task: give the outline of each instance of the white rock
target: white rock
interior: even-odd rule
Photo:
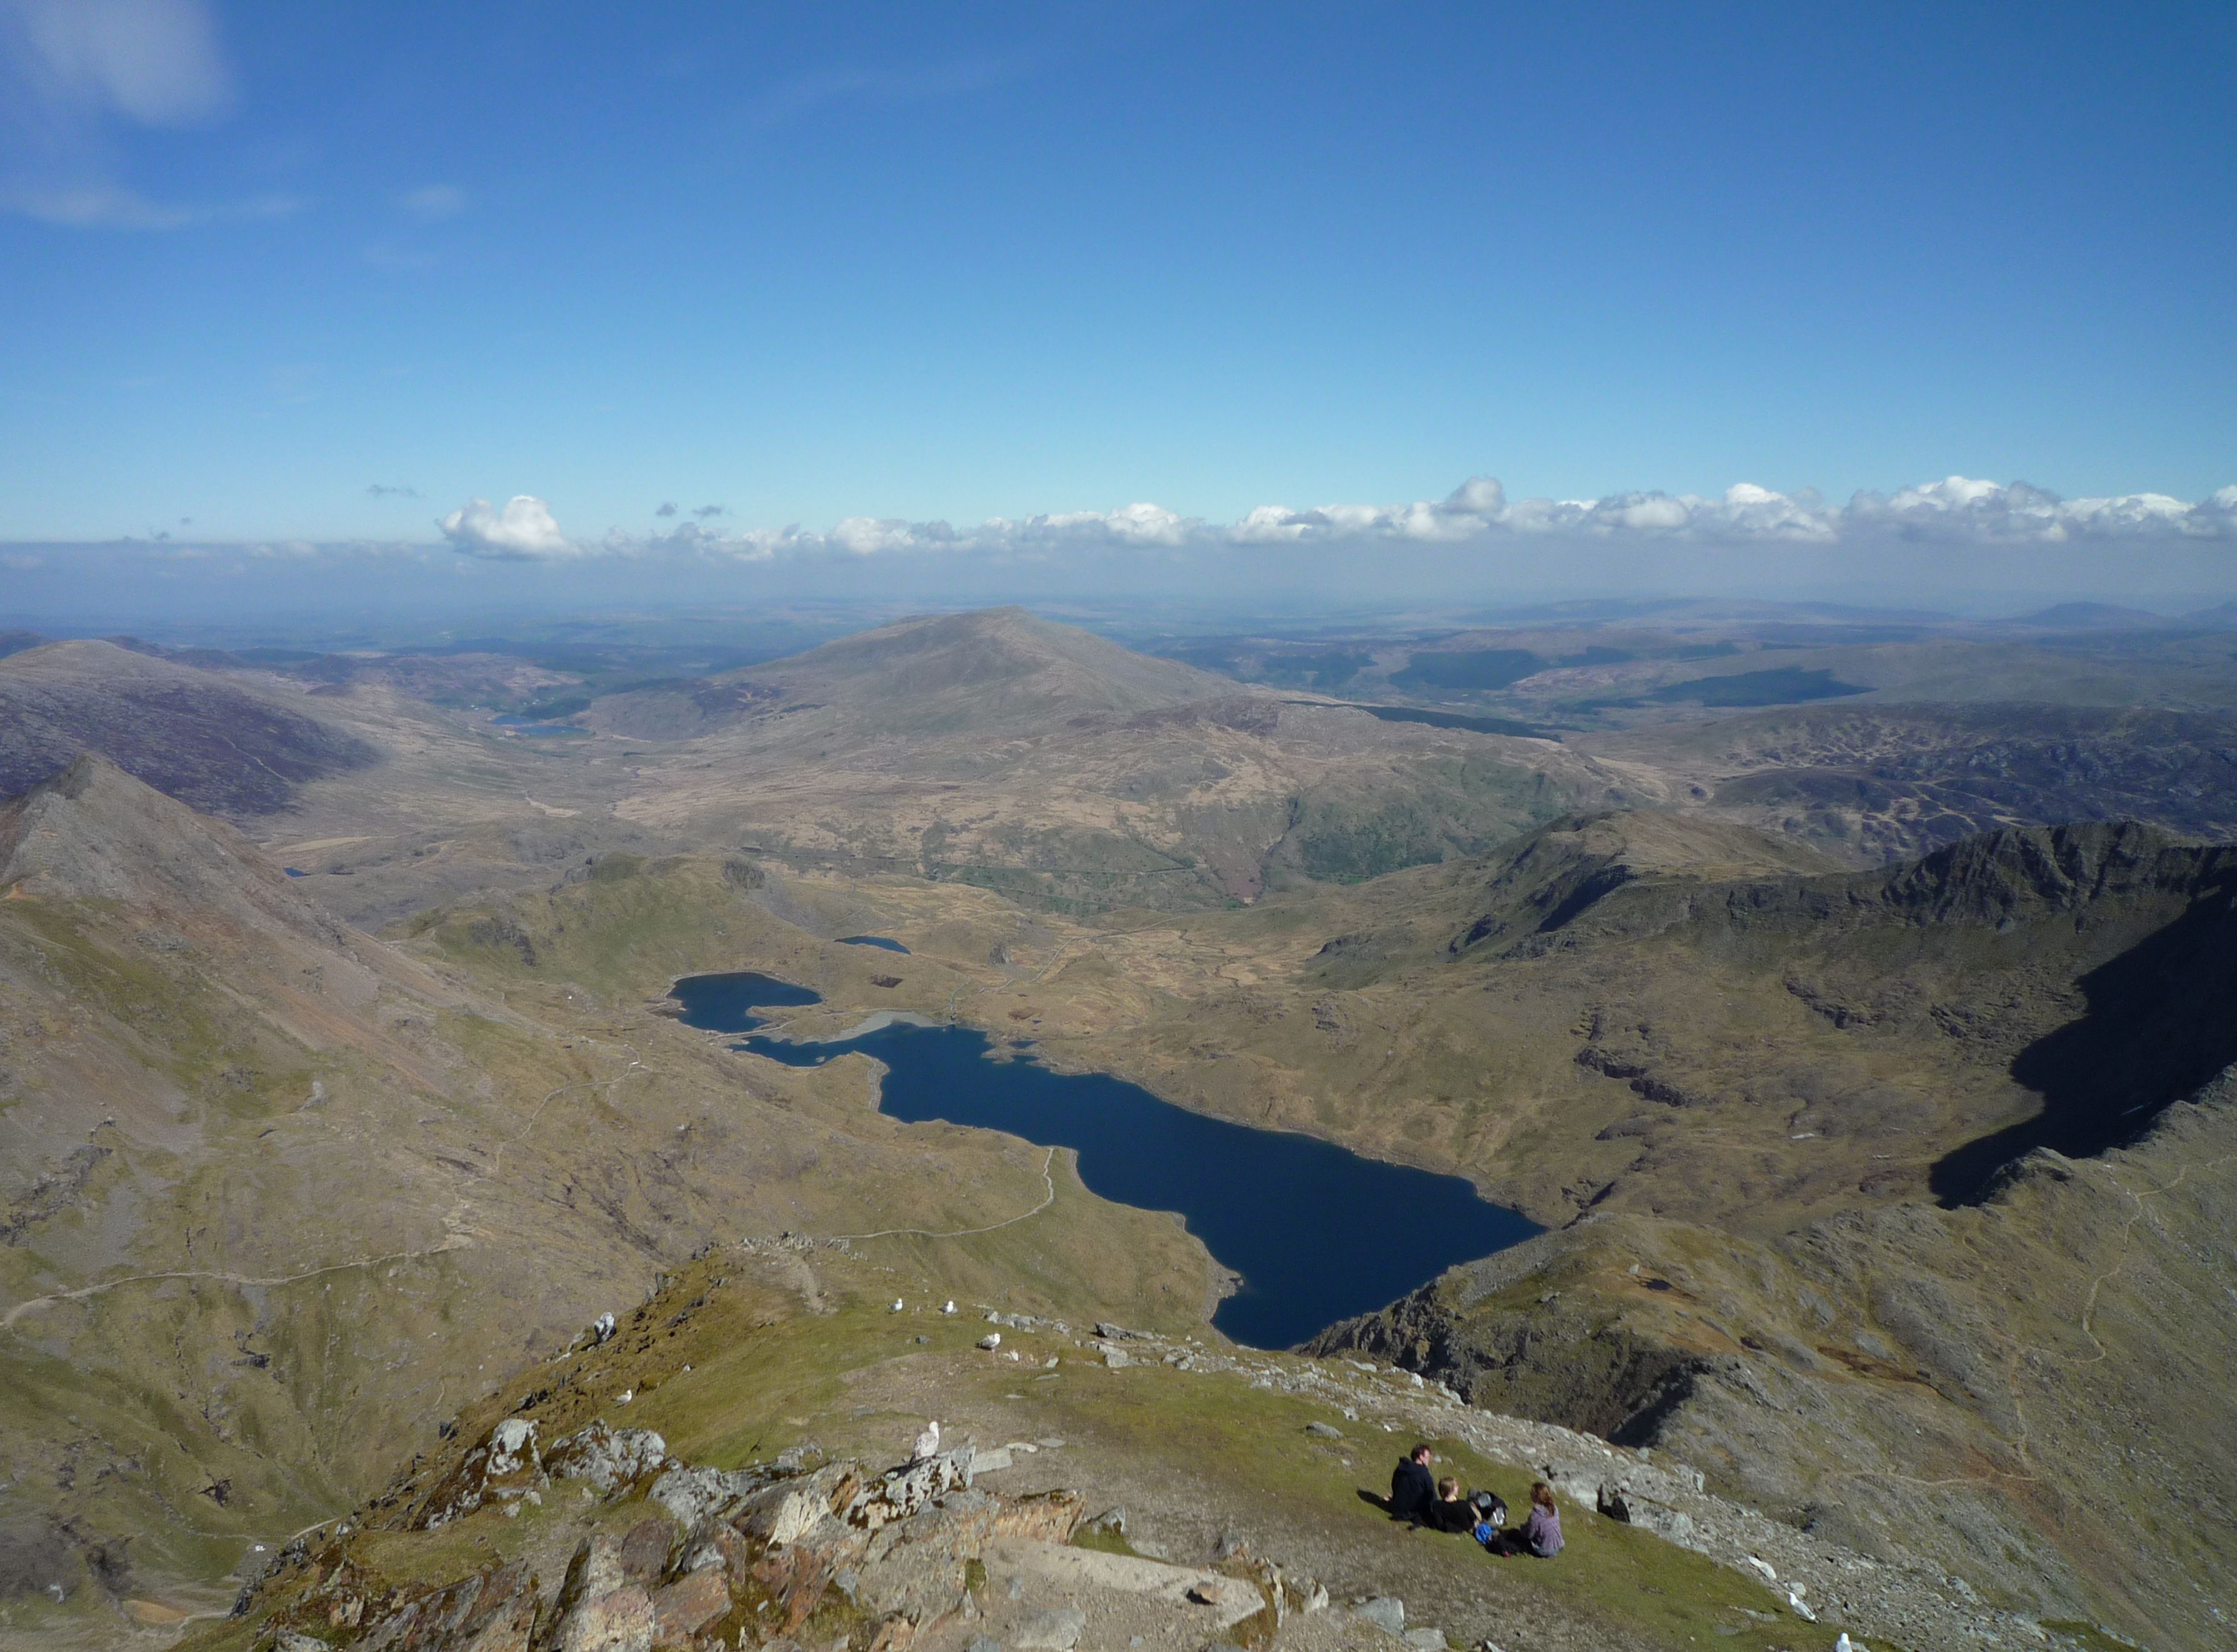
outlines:
[[[1405,1630],[1401,1637],[1407,1644],[1418,1649],[1418,1652],[1443,1652],[1447,1642],[1441,1629],[1424,1627]]]
[[[1076,1608],[1057,1608],[1029,1614],[1012,1630],[1010,1644],[1024,1652],[1072,1652],[1087,1624],[1085,1612]]]
[[[1396,1597],[1382,1596],[1370,1599],[1353,1608],[1355,1615],[1396,1636],[1404,1634],[1405,1620],[1402,1601]]]
[[[592,1325],[593,1344],[601,1344],[609,1339],[616,1333],[616,1317],[610,1312],[601,1315]]]
[[[1777,1582],[1777,1573],[1770,1564],[1759,1557],[1752,1555],[1743,1556],[1746,1563],[1757,1570],[1767,1581]]]
[[[485,1473],[490,1477],[498,1477],[516,1472],[523,1464],[523,1458],[535,1461],[534,1441],[536,1423],[515,1417],[501,1421],[493,1431],[490,1442],[490,1455]]]

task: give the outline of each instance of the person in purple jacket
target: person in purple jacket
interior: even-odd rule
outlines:
[[[1549,1485],[1541,1480],[1533,1484],[1528,1515],[1521,1529],[1502,1531],[1488,1546],[1495,1554],[1527,1556],[1550,1559],[1564,1547],[1558,1510]]]

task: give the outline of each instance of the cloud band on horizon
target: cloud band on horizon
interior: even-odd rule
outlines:
[[[1369,542],[1444,547],[1537,539],[1679,542],[1710,547],[1832,546],[1882,540],[2009,546],[2127,540],[2237,541],[2237,485],[2193,503],[2152,492],[2069,500],[2022,481],[2003,484],[1955,476],[1884,493],[1858,492],[1845,506],[1830,506],[1810,490],[1787,494],[1740,482],[1717,497],[1633,491],[1593,500],[1509,499],[1497,479],[1473,477],[1442,499],[1390,506],[1336,504],[1305,509],[1266,505],[1225,525],[1186,517],[1155,504],[990,520],[960,529],[944,521],[848,517],[823,534],[794,526],[723,532],[695,521],[650,535],[611,529],[596,544],[567,538],[544,499],[521,494],[499,510],[477,498],[439,523],[453,550],[489,559],[549,561],[683,554],[742,563],[822,555],[860,558],[905,552],[983,552],[1039,558],[1075,550],[1148,552]]]

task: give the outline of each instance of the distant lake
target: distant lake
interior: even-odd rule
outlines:
[[[898,954],[907,955],[910,949],[898,941],[887,937],[868,935],[859,935],[837,938],[840,944],[867,946],[886,949]]]
[[[1253,1128],[1191,1112],[1108,1074],[1059,1074],[1031,1058],[1025,1046],[1004,1047],[1002,1061],[987,1034],[961,1028],[889,1024],[846,1041],[793,1042],[756,1034],[733,1047],[795,1067],[818,1066],[844,1053],[862,1052],[887,1064],[881,1110],[901,1121],[941,1120],[1005,1131],[1030,1141],[1077,1149],[1080,1180],[1099,1196],[1141,1208],[1177,1211],[1217,1260],[1244,1276],[1243,1288],[1219,1305],[1213,1324],[1233,1341],[1268,1349],[1295,1345],[1337,1319],[1382,1307],[1452,1265],[1506,1248],[1541,1231],[1520,1213],[1481,1200],[1467,1180],[1368,1159],[1312,1136]],[[820,1001],[809,989],[744,972],[685,978],[673,989],[688,1026],[746,1033],[767,1022],[756,1010]]]

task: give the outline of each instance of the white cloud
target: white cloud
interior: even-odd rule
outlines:
[[[425,221],[439,221],[460,216],[469,208],[469,198],[463,189],[450,184],[436,183],[412,190],[399,197],[399,205],[408,214]]]
[[[5,121],[7,166],[0,175],[0,207],[68,228],[143,230],[175,229],[195,223],[287,215],[303,204],[293,196],[267,195],[214,204],[151,201],[118,177],[112,133],[120,127],[182,128],[220,117],[231,107],[234,88],[210,6],[203,0],[0,0],[0,120]]]
[[[589,549],[564,537],[545,501],[525,494],[512,498],[500,509],[477,497],[438,523],[453,549],[468,555],[498,560],[558,560],[591,554]]]
[[[56,114],[87,117],[115,115],[147,126],[184,126],[221,112],[230,99],[230,80],[208,8],[199,0],[0,0],[0,22],[10,64],[30,94]]]
[[[2225,489],[2197,505],[2149,493],[2069,501],[2020,481],[2007,485],[1954,476],[1885,494],[1859,493],[1845,507],[1829,508],[1812,490],[1787,495],[1752,483],[1736,483],[1718,497],[1634,491],[1587,501],[1529,499],[1509,502],[1496,479],[1473,478],[1442,500],[1391,506],[1326,505],[1303,511],[1272,506],[1257,507],[1221,536],[1237,544],[1382,539],[1452,544],[1510,535],[1683,540],[1706,545],[1828,545],[1891,535],[1986,544],[2058,542],[2077,537],[2147,538],[2167,535],[2237,539],[2237,489]]]
[[[1206,523],[1148,503],[1016,519],[998,516],[970,527],[888,517],[846,517],[824,535],[794,525],[724,532],[695,520],[650,538],[610,529],[597,550],[630,558],[675,553],[723,561],[771,561],[775,558],[964,554],[1046,562],[1071,554],[1151,554],[1293,545],[1414,545],[1423,550],[1532,543],[1672,543],[1707,550],[1835,548],[1891,541],[1945,541],[1955,545],[2055,545],[2083,539],[2132,542],[2172,538],[2237,542],[2237,486],[2192,505],[2161,493],[2064,500],[2036,486],[1953,476],[1885,494],[1858,494],[1846,506],[1830,506],[1810,489],[1788,493],[1739,482],[1716,496],[1633,491],[1597,499],[1511,499],[1493,476],[1473,476],[1443,498],[1396,506],[1260,506],[1235,524]],[[516,498],[502,512],[478,500],[442,521],[452,544],[485,557],[577,557],[594,551],[563,538],[542,501]]]
[[[202,223],[270,220],[293,215],[309,203],[302,197],[274,193],[214,206],[155,202],[129,188],[105,183],[78,187],[49,188],[18,186],[7,189],[3,203],[30,217],[69,228],[163,231]]]

